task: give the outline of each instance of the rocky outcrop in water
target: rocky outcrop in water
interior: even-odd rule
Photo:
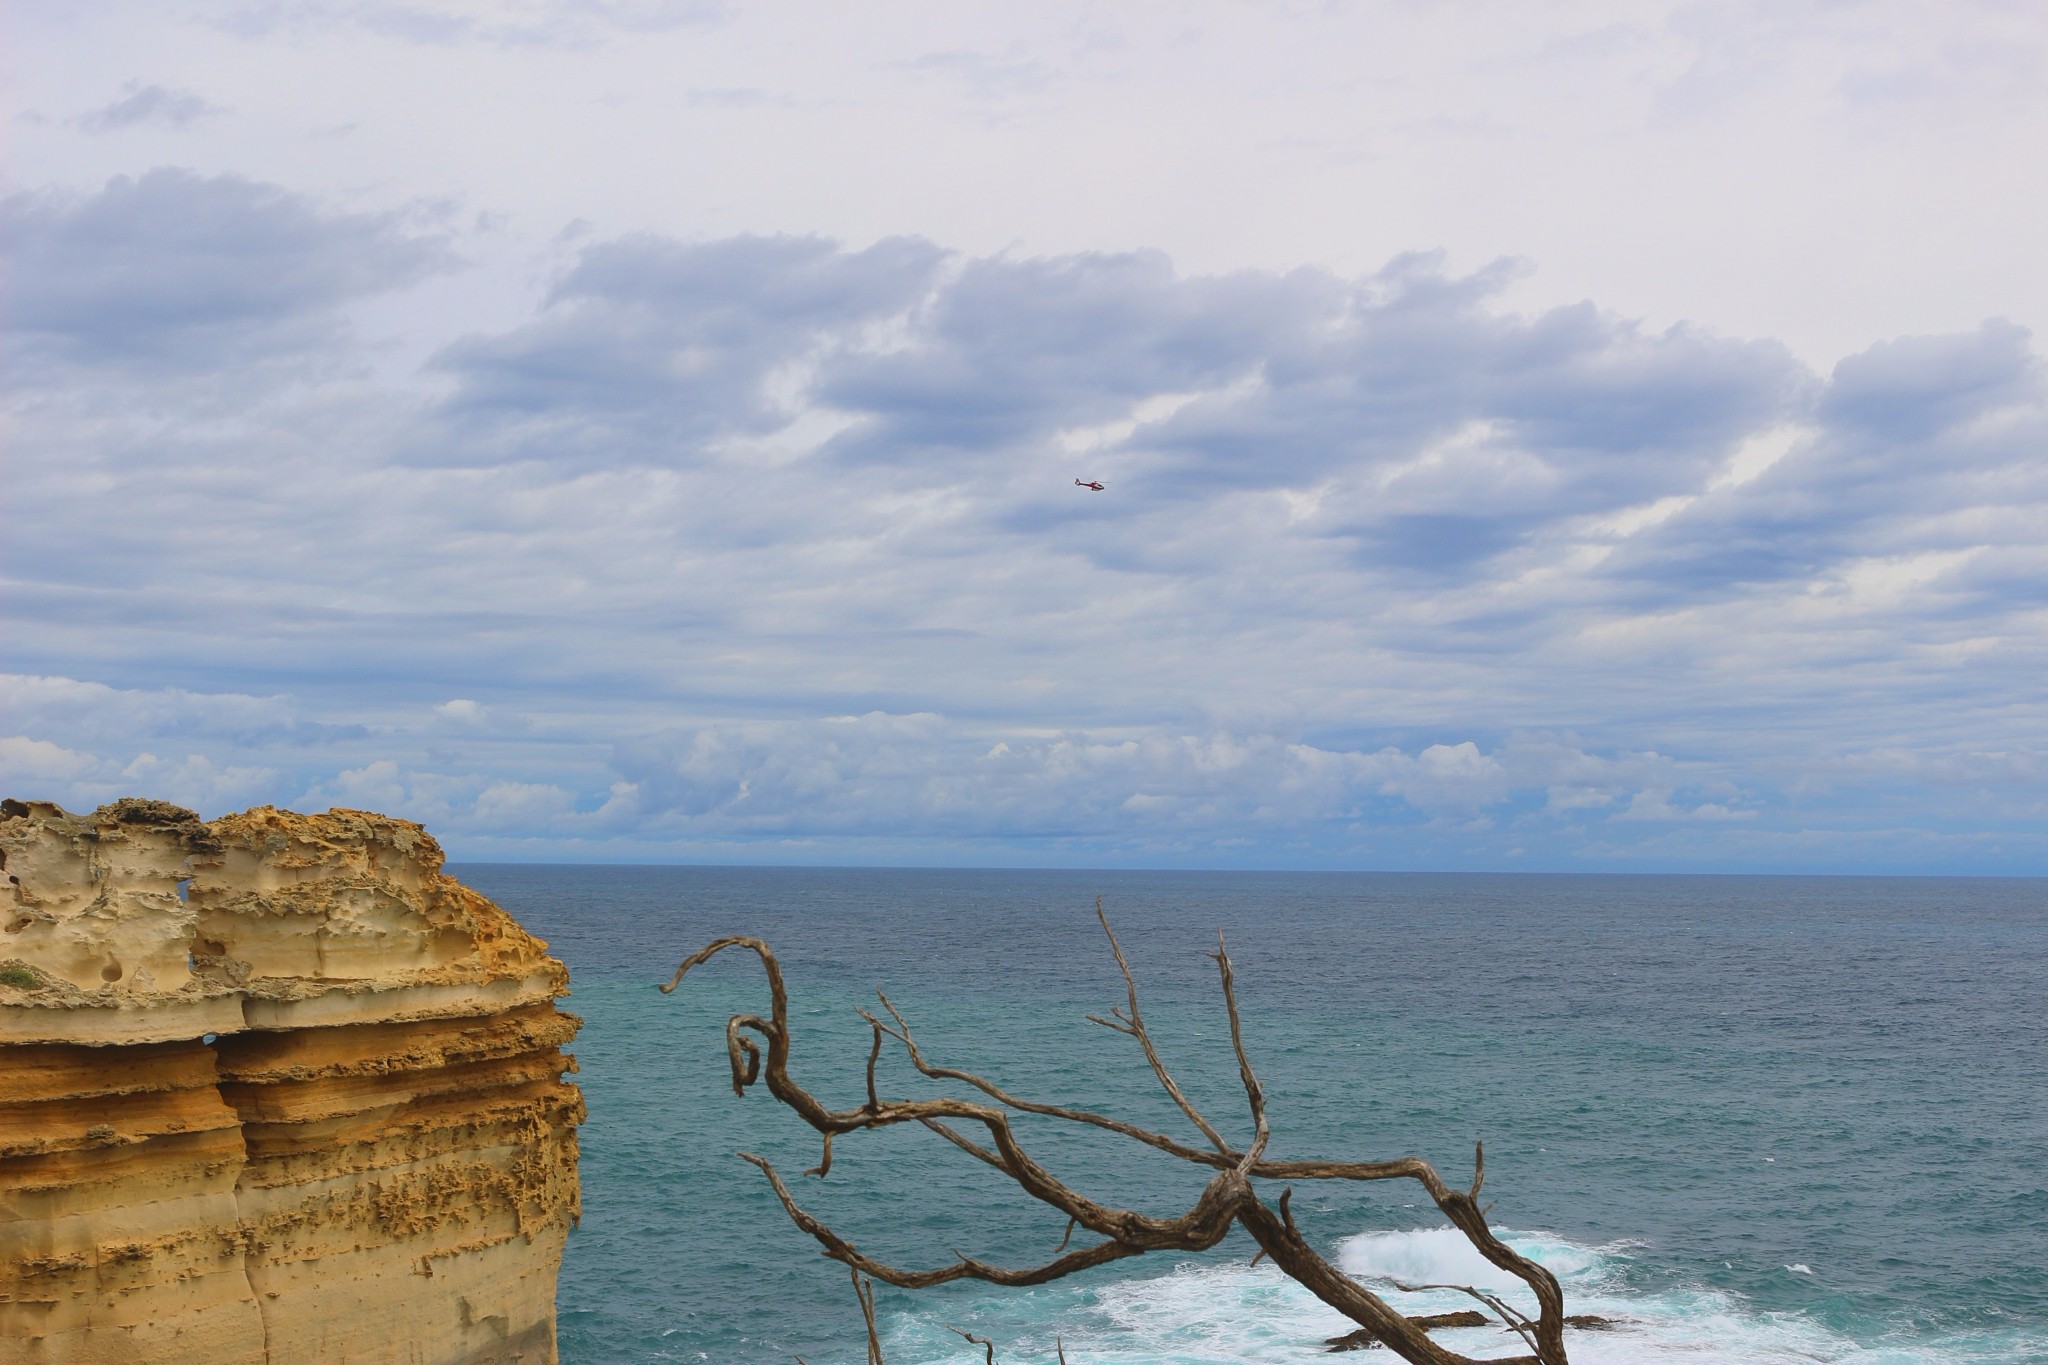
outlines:
[[[563,1047],[581,1022],[554,1005],[567,991],[567,970],[497,905],[441,873],[442,850],[417,824],[352,810],[308,816],[265,807],[209,822],[163,802],[122,800],[85,816],[13,800],[0,812],[0,1365],[371,1365],[538,1365],[555,1360],[554,1287],[564,1237],[579,1211],[575,1129],[584,1112]]]

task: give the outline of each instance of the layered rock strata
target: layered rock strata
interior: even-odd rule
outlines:
[[[82,817],[41,802],[0,806],[0,1365],[487,1365],[554,1362],[554,1284],[565,1235],[579,1212],[575,1129],[584,1112],[563,1047],[581,1022],[554,1004],[567,990],[567,970],[498,906],[441,873],[441,848],[416,824],[353,810],[306,816],[266,807],[208,822],[166,803],[125,799]]]

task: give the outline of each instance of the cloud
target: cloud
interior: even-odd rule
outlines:
[[[970,51],[940,51],[927,53],[895,64],[898,69],[919,75],[939,75],[956,78],[974,98],[986,100],[1037,94],[1055,85],[1061,73],[1042,61]]]
[[[1682,327],[1655,335],[1584,305],[1523,319],[1493,307],[1512,269],[1451,278],[1435,257],[1406,257],[1364,281],[1312,271],[1184,277],[1157,253],[962,260],[907,238],[852,252],[815,239],[749,238],[693,245],[636,237],[588,247],[531,324],[452,345],[435,362],[457,385],[414,459],[440,463],[541,459],[562,470],[612,464],[685,464],[771,449],[839,464],[846,473],[972,489],[1005,532],[1033,534],[1079,523],[1093,530],[1108,504],[1077,506],[1063,494],[1075,455],[1165,518],[1233,493],[1287,489],[1304,494],[1294,531],[1338,541],[1357,562],[1412,573],[1465,575],[1565,516],[1612,511],[1701,486],[1747,438],[1802,411],[1812,380],[1779,346],[1717,339]]]
[[[159,168],[137,177],[117,176],[86,197],[53,191],[18,194],[0,202],[0,250],[10,282],[8,309],[15,348],[30,367],[63,363],[160,373],[192,373],[308,355],[337,344],[342,305],[407,285],[455,264],[446,238],[409,230],[397,215],[335,212],[274,186],[230,176],[206,177],[183,169]]]
[[[1360,821],[1397,825],[1472,818],[1549,796],[1549,809],[1567,814],[1710,785],[1703,769],[1653,754],[1597,754],[1569,735],[1516,735],[1489,747],[1473,741],[1359,749],[1249,732],[1152,726],[1050,732],[924,713],[889,712],[644,730],[631,722],[562,727],[493,717],[484,706],[460,700],[387,713],[371,727],[324,724],[295,698],[109,688],[68,679],[7,677],[0,701],[29,734],[0,739],[0,779],[29,794],[83,804],[152,791],[209,811],[263,800],[317,809],[334,804],[390,810],[459,834],[639,841],[827,836],[1110,841],[1169,837],[1216,843],[1245,837],[1344,846]],[[479,763],[479,745],[519,745],[528,773],[547,770],[552,780],[513,779],[500,772],[512,751]],[[162,741],[174,735],[184,752],[166,757]]]
[[[1670,789],[1646,789],[1635,794],[1624,809],[1613,818],[1619,821],[1652,821],[1661,822],[1691,820],[1714,822],[1752,820],[1758,818],[1759,812],[1752,809],[1738,809],[1714,802],[1703,802],[1689,808],[1674,804]]]
[[[855,253],[815,238],[740,238],[700,245],[643,237],[591,245],[551,292],[541,317],[504,335],[468,338],[449,347],[434,363],[458,384],[441,413],[442,429],[465,444],[436,439],[431,450],[449,459],[542,458],[556,465],[691,460],[719,438],[772,431],[791,422],[798,410],[776,387],[789,371],[904,309],[925,290],[942,254],[928,243],[895,238]]]
[[[342,212],[273,186],[162,169],[81,196],[42,191],[7,201],[7,243],[21,274],[10,460],[8,769],[68,800],[163,786],[210,800],[367,804],[425,820],[470,850],[749,857],[808,840],[816,858],[1051,857],[1403,865],[1811,865],[1893,829],[1902,859],[1980,858],[1982,830],[2006,830],[2007,866],[2048,853],[2025,829],[2043,805],[2048,389],[2032,337],[2007,323],[1885,343],[1817,375],[1776,344],[1640,323],[1588,304],[1523,314],[1506,303],[1518,266],[1458,272],[1423,254],[1353,277],[1326,270],[1183,272],[1159,252],[968,255],[908,236],[854,245],[801,236],[575,238],[555,245],[534,301],[501,316],[436,319],[440,341],[370,365],[352,311],[451,266],[450,243],[407,212]]]
[[[1554,737],[1519,737],[1489,753],[1472,741],[1432,744],[1413,754],[1391,747],[1370,751],[1327,748],[1267,735],[1149,729],[1116,733],[1031,734],[958,724],[936,714],[870,714],[809,721],[714,726],[640,736],[619,746],[612,764],[630,787],[638,815],[658,826],[728,834],[904,834],[1062,838],[1173,833],[1213,839],[1246,834],[1326,840],[1356,822],[1472,817],[1571,780],[1581,795],[1601,787],[1600,804],[1616,802],[1651,773],[1671,780],[1680,766],[1655,756],[1598,756]]]
[[[0,784],[17,797],[58,800],[77,809],[89,809],[123,795],[146,794],[190,807],[217,811],[249,805],[264,799],[274,789],[279,773],[253,765],[220,766],[203,754],[192,753],[170,760],[146,751],[122,762],[37,739],[0,736]]]
[[[1412,805],[1435,814],[1471,817],[1507,798],[1511,789],[1508,772],[1499,759],[1483,754],[1473,741],[1430,745],[1412,760],[1399,763],[1403,770],[1381,782],[1380,790],[1401,796]]]
[[[2040,538],[2026,522],[2048,495],[2048,469],[2035,454],[2048,438],[2048,377],[2026,331],[1994,319],[1969,334],[1900,338],[1844,359],[1816,393],[1810,432],[1756,478],[1697,500],[1642,534],[1612,566],[1614,572],[1718,596],[1744,585],[1791,581],[1813,583],[1849,570],[1858,560],[1898,562],[1953,552],[2040,547]]]
[[[822,365],[818,385],[823,402],[867,419],[835,442],[835,454],[857,463],[899,464],[987,460],[1069,429],[1132,418],[1145,400],[1229,387],[1255,370],[1268,353],[1316,322],[1334,303],[1319,279],[1252,275],[1183,279],[1160,253],[1090,254],[1051,259],[996,258],[965,262],[887,347],[843,349]]]
[[[106,793],[162,793],[162,797],[189,808],[210,811],[242,809],[269,800],[281,776],[276,770],[257,765],[222,765],[201,754],[187,754],[177,758],[163,758],[145,751],[123,766],[116,781],[110,777],[101,779]]]
[[[264,38],[283,32],[329,29],[359,29],[387,39],[432,46],[475,44],[519,48],[590,49],[616,37],[653,34],[721,22],[728,7],[708,0],[504,0],[283,0],[232,13],[223,26],[248,38]]]
[[[125,94],[116,101],[78,117],[76,123],[88,132],[102,134],[151,125],[174,129],[182,129],[225,111],[192,92],[172,89],[156,84],[142,85],[131,81],[124,88]]]
[[[16,782],[70,783],[99,766],[94,756],[67,749],[52,742],[20,736],[0,737],[0,766]]]
[[[319,746],[364,736],[362,726],[332,726],[307,719],[289,697],[165,689],[121,688],[60,676],[0,674],[0,710],[19,724],[95,746],[172,733],[246,749]]]
[[[695,107],[723,109],[782,108],[794,107],[796,102],[792,97],[769,90],[749,87],[712,87],[691,89],[686,96],[687,103]]]
[[[1846,432],[1873,435],[1886,446],[1923,441],[1943,431],[2008,407],[2039,402],[2043,368],[2027,330],[2000,319],[1985,322],[1972,334],[1902,338],[1881,343],[1839,362],[1820,408],[1823,419]]]

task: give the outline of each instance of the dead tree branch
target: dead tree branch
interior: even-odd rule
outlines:
[[[1291,1184],[1270,1208],[1252,1182],[1415,1180],[1486,1260],[1527,1284],[1540,1309],[1533,1319],[1477,1288],[1447,1285],[1484,1302],[1523,1338],[1532,1353],[1489,1365],[1567,1365],[1562,1290],[1551,1272],[1508,1246],[1493,1233],[1476,1199],[1485,1177],[1483,1147],[1476,1151],[1474,1179],[1468,1190],[1451,1188],[1428,1161],[1413,1156],[1375,1162],[1275,1161],[1265,1157],[1271,1134],[1264,1093],[1244,1040],[1233,967],[1220,932],[1214,959],[1254,1133],[1244,1148],[1235,1147],[1181,1089],[1164,1061],[1143,1018],[1134,974],[1098,899],[1096,911],[1126,986],[1126,1002],[1095,1022],[1136,1040],[1158,1084],[1209,1145],[1204,1149],[1111,1116],[1017,1097],[977,1073],[935,1064],[925,1056],[901,1010],[878,991],[887,1020],[862,1009],[871,1032],[862,1105],[835,1111],[790,1077],[789,1005],[781,965],[767,942],[750,936],[720,937],[686,958],[662,991],[671,993],[689,972],[730,947],[754,953],[766,973],[771,997],[768,1017],[736,1013],[727,1023],[725,1044],[736,1094],[764,1082],[771,1095],[820,1134],[824,1153],[811,1175],[828,1174],[836,1136],[906,1124],[923,1125],[983,1163],[1003,1172],[1028,1195],[1064,1217],[1067,1227],[1051,1261],[1013,1269],[958,1253],[950,1263],[927,1269],[906,1269],[875,1260],[802,1207],[772,1163],[753,1153],[740,1154],[763,1173],[791,1221],[818,1243],[823,1255],[849,1266],[868,1326],[870,1365],[881,1362],[869,1278],[914,1290],[965,1279],[1010,1286],[1038,1285],[1104,1264],[1154,1251],[1201,1252],[1219,1244],[1234,1224],[1247,1230],[1265,1258],[1413,1365],[1478,1365],[1430,1339],[1427,1322],[1411,1319],[1324,1258],[1293,1220]],[[1215,1172],[1193,1205],[1177,1217],[1157,1217],[1097,1202],[1076,1190],[1030,1156],[1012,1125],[1013,1114],[1041,1116],[1101,1129]],[[926,1079],[963,1083],[988,1101],[947,1096],[891,1100],[880,1099],[874,1075],[885,1035],[901,1045],[911,1066]],[[1101,1240],[1069,1250],[1077,1227]],[[994,1346],[963,1331],[970,1342]]]
[[[971,1344],[979,1344],[984,1346],[986,1352],[985,1365],[994,1365],[994,1342],[989,1338],[974,1334],[958,1327],[949,1326],[948,1330],[960,1335]]]
[[[1536,1342],[1533,1333],[1536,1324],[1525,1315],[1496,1296],[1470,1286],[1451,1284],[1431,1284],[1411,1286],[1394,1280],[1395,1288],[1411,1293],[1432,1290],[1447,1290],[1461,1292],[1478,1300],[1491,1309],[1509,1329],[1514,1331],[1534,1348]]]
[[[849,1271],[863,1315],[867,1342],[868,1365],[885,1365],[875,1314],[873,1285],[871,1280],[863,1280],[857,1268],[849,1267]]]

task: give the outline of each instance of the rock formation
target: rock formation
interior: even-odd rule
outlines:
[[[265,807],[209,822],[163,802],[122,800],[80,817],[45,802],[0,804],[0,810],[0,1365],[473,1365],[554,1362],[554,1284],[565,1234],[579,1212],[575,1130],[584,1110],[563,1051],[581,1021],[554,1006],[567,991],[567,970],[498,906],[441,873],[442,850],[417,824],[351,810],[308,816]]]

